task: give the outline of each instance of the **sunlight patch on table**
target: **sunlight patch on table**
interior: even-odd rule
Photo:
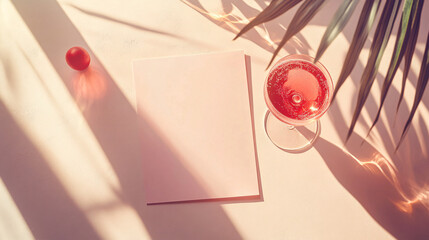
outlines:
[[[14,202],[13,198],[12,198],[3,182],[0,177],[0,235],[0,239],[15,239],[24,240],[35,239],[31,232],[19,210]]]

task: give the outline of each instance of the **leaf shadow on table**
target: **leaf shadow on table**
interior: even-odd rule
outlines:
[[[395,237],[399,239],[425,239],[429,237],[429,201],[429,178],[423,179],[429,169],[428,160],[421,157],[416,160],[420,162],[421,173],[409,172],[418,169],[412,169],[411,159],[403,159],[403,164],[396,164],[383,155],[371,144],[355,133],[344,147],[338,146],[321,137],[315,142],[314,147],[322,157],[330,170],[336,178],[354,197],[379,224]],[[347,128],[337,105],[333,104],[331,108],[331,119],[339,119],[333,123],[339,131],[346,130]],[[412,126],[407,141],[415,144],[407,144],[408,149],[419,153],[419,147],[415,145],[416,137],[415,130]],[[399,158],[395,157],[397,162]]]
[[[221,12],[210,12],[203,7],[204,0],[182,0],[182,2],[195,10],[212,22],[230,32],[237,33],[241,28],[245,26],[248,20],[256,16],[260,11],[242,0],[222,0],[220,4]],[[258,25],[241,36],[248,39],[267,51],[272,52],[276,49],[273,47],[280,42],[286,28],[298,6],[296,6],[288,12],[276,18],[265,24]],[[336,9],[341,4],[341,0],[328,1],[310,22],[308,25],[326,26],[330,23],[332,16],[332,9]],[[302,34],[298,33],[297,35],[285,44],[284,49],[288,54],[310,54],[311,46]],[[355,29],[351,26],[357,25],[359,14],[354,14],[351,18],[347,26],[342,32],[345,38],[351,43]],[[356,81],[361,78],[360,74],[364,71],[365,65],[361,60],[358,60],[351,74],[351,78],[356,79],[355,86],[359,87],[360,83]],[[363,107],[363,112],[368,111],[367,106],[375,103],[374,97],[370,96],[367,104]],[[350,97],[353,110],[356,104],[357,91]],[[267,3],[260,0],[254,0],[255,4],[262,8],[266,7]],[[366,41],[364,45],[364,49],[370,49],[370,42]],[[231,12],[235,9],[238,10],[243,17],[239,17],[236,12]],[[381,81],[382,78],[379,72],[376,78]],[[362,8],[362,4],[358,4],[357,10]],[[392,32],[393,37],[396,32]],[[375,112],[370,114],[375,116]],[[368,123],[361,122],[363,125]],[[318,37],[322,38],[322,34]],[[322,55],[322,62],[324,60]]]
[[[399,91],[391,86],[383,108],[381,118],[371,133],[367,138],[361,137],[356,131],[344,146],[338,146],[322,138],[316,141],[314,147],[321,155],[328,167],[336,178],[354,197],[380,225],[396,238],[401,239],[425,239],[429,237],[429,190],[429,179],[427,175],[429,168],[428,157],[425,150],[429,148],[429,143],[426,139],[429,133],[425,122],[419,121],[420,125],[412,125],[408,132],[405,140],[399,150],[395,152],[396,145],[402,133],[403,127],[409,113],[409,107],[405,103],[396,113],[396,105],[399,98]],[[340,109],[339,104],[336,100],[331,106],[327,114],[341,139],[345,140],[348,129],[344,114],[353,114],[353,112],[344,113]],[[358,123],[363,127],[364,131],[368,131],[370,125],[378,110],[378,102],[374,94],[370,94],[363,109],[370,117],[370,121],[361,117]],[[358,61],[350,77],[351,82],[357,90],[360,84],[360,75],[364,69],[362,62]],[[375,82],[381,88],[385,76],[378,71]],[[417,76],[415,72],[410,71],[409,80],[416,82]],[[356,90],[349,107],[353,110],[356,103]],[[424,98],[420,105],[424,108],[429,104]],[[378,150],[379,147],[386,149],[385,156]],[[398,72],[395,80],[401,80],[401,76]]]
[[[409,109],[405,104],[396,115],[396,104],[400,94],[397,89],[391,88],[383,112],[387,117],[382,117],[383,121],[379,121],[369,137],[365,138],[354,132],[350,140],[342,146],[337,145],[323,138],[317,139],[314,145],[315,150],[320,154],[330,170],[335,177],[380,225],[396,238],[401,239],[425,239],[429,237],[429,183],[427,175],[429,171],[429,165],[427,152],[429,148],[427,124],[420,114],[419,126],[413,125],[409,130],[406,139],[398,152],[395,152],[396,143],[402,132],[403,124],[408,115]],[[350,114],[340,110],[339,104],[336,100],[331,105],[326,115],[330,118],[337,133],[341,139],[345,139],[348,128],[344,114]],[[375,116],[378,108],[374,95],[370,94],[367,101],[365,110],[371,116]],[[355,87],[359,86],[359,72],[363,71],[363,66],[359,61],[350,77]],[[364,129],[369,130],[369,124],[362,119],[358,122]],[[388,152],[385,156],[376,148],[383,147]],[[380,85],[384,79],[379,72],[377,78]],[[420,104],[427,106],[427,100]],[[349,103],[354,106],[355,102]]]
[[[101,239],[93,228],[85,215],[63,187],[55,173],[46,163],[46,160],[43,155],[23,131],[4,104],[0,100],[0,129],[2,136],[0,139],[0,149],[2,156],[0,159],[0,177],[4,183],[35,239]],[[7,230],[14,232],[13,227]]]
[[[245,26],[248,20],[256,16],[260,11],[242,0],[222,0],[221,3],[222,13],[214,13],[207,10],[203,5],[201,0],[181,0],[182,2],[198,12],[204,17],[215,24],[224,29],[233,33],[237,34],[241,28]],[[282,23],[289,22],[292,17],[292,13],[287,13],[272,21],[266,24],[263,24],[256,28],[259,31],[251,30],[242,36],[242,37],[251,41],[259,46],[269,52],[273,52],[277,43],[281,41],[286,27]],[[308,54],[309,44],[302,34],[299,32],[296,36],[292,38],[284,48],[289,54],[299,53]],[[259,7],[264,8],[267,6],[267,2],[260,0],[255,0],[255,2]],[[232,12],[234,8],[238,9],[244,17],[242,18],[233,13]]]
[[[226,30],[236,34],[241,29],[246,25],[248,21],[255,17],[261,11],[252,6],[258,5],[261,9],[267,7],[267,2],[259,0],[254,0],[253,5],[242,0],[221,0],[216,10],[211,12],[204,7],[208,1],[200,0],[180,0],[185,4],[199,13],[205,18]],[[293,14],[300,4],[299,4],[288,12],[264,24],[260,24],[241,36],[243,38],[247,39],[262,48],[270,52],[274,51],[276,46],[280,41],[283,36],[285,29],[292,18]],[[333,0],[327,1],[321,9],[309,23],[308,25],[313,25],[326,27],[330,23],[332,16],[332,9],[337,9],[343,0]],[[288,41],[284,48],[288,54],[300,53],[309,55],[311,47],[303,35],[299,33],[289,41]],[[364,2],[360,2],[346,27],[342,30],[342,35],[346,38],[349,43],[352,41],[355,29]],[[356,87],[360,87],[360,82],[356,81],[360,79],[365,67],[366,62],[362,62],[359,58],[352,72],[351,78],[356,79],[354,82]],[[368,105],[376,106],[374,98],[370,96],[368,103],[364,105],[363,112],[367,111],[373,116],[375,116],[377,109],[373,110],[367,109]],[[417,73],[410,71],[408,82],[415,86],[417,79]],[[352,110],[356,104],[357,90],[351,98]],[[379,71],[377,75],[377,81],[381,86],[384,79]],[[424,34],[419,34],[418,43],[425,43]],[[417,50],[413,58],[422,59],[422,53]],[[390,36],[396,36],[396,30],[400,21],[396,21],[395,27]],[[368,39],[364,45],[363,49],[368,50],[371,44]],[[390,114],[394,114],[396,107],[391,107],[387,110]],[[427,27],[423,26],[420,32],[425,32]],[[335,41],[328,50],[334,48]],[[358,121],[362,124],[369,125],[366,122]],[[399,69],[403,70],[403,65],[401,64]],[[322,33],[317,37],[322,39]],[[377,14],[381,16],[381,9]],[[322,55],[322,62],[325,60]],[[385,55],[392,54],[387,52]],[[423,22],[426,17],[424,15]]]
[[[262,9],[266,8],[268,5],[267,1],[259,0],[248,1],[238,0],[218,0],[219,4],[216,10],[208,10],[206,6],[213,7],[213,1],[201,0],[182,0],[180,1],[199,13],[205,18],[222,28],[232,33],[237,34],[246,24],[260,13]],[[257,25],[241,36],[241,38],[247,39],[262,48],[270,52],[274,51],[276,46],[281,40],[294,14],[295,10],[299,7],[300,3],[290,10],[274,19],[262,24]],[[331,21],[333,10],[338,8],[343,0],[332,0],[325,2],[321,9],[307,25],[323,26],[325,29]],[[307,40],[299,31],[294,37],[290,39],[284,47],[288,54],[292,54],[299,53],[308,55],[311,47]],[[356,26],[358,21],[359,13],[362,7],[363,3],[359,3],[355,11],[346,27],[342,30],[342,34],[351,42],[355,28],[351,26]],[[419,36],[418,42],[424,44],[425,41],[424,36]],[[367,40],[363,49],[368,49],[371,43]],[[396,36],[396,31],[392,31],[391,36]],[[322,34],[316,38],[322,39]],[[422,58],[421,52],[418,58]],[[382,13],[380,9],[378,16]],[[396,25],[399,25],[397,20]],[[417,54],[420,51],[416,50]],[[256,4],[258,8],[254,7]]]
[[[67,5],[85,14],[95,17],[103,19],[120,24],[125,25],[138,30],[152,33],[159,34],[175,38],[181,38],[180,36],[167,32],[162,31],[147,27],[141,25],[128,22],[106,15],[96,12],[82,8],[74,4],[69,3],[65,5]]]
[[[429,180],[426,174],[429,170],[427,150],[429,146],[427,125],[420,115],[419,128],[415,125],[411,127],[405,140],[399,151],[395,153],[396,144],[402,132],[403,126],[409,112],[408,106],[404,103],[396,114],[396,105],[399,98],[399,93],[397,89],[391,87],[382,112],[382,118],[387,120],[380,120],[367,139],[363,138],[354,133],[344,149],[335,145],[324,139],[320,139],[315,143],[314,147],[322,156],[332,173],[338,180],[360,203],[377,222],[394,236],[400,239],[423,239],[428,238],[429,232],[426,228],[429,224]],[[203,0],[181,0],[186,4],[217,25],[231,32],[236,33],[246,24],[246,20],[256,16],[260,12],[243,1],[237,0],[225,0],[221,2],[221,12],[211,12],[204,8]],[[290,22],[292,14],[288,13],[264,25],[258,26],[242,36],[266,50],[272,52],[275,44],[279,42],[281,35],[285,32],[282,24]],[[347,133],[348,127],[345,119],[339,107],[335,101],[327,114],[331,119],[339,136],[344,140]],[[332,10],[337,8],[341,1],[329,1],[329,6],[325,6],[308,25],[326,26],[330,22]],[[289,54],[298,53],[309,54],[309,45],[302,35],[294,40],[304,44],[296,45],[294,41],[288,42],[284,48]],[[365,68],[365,62],[358,60],[349,78],[356,89],[360,86],[361,75]],[[378,102],[374,94],[370,94],[362,112],[370,115],[372,119],[376,115],[378,108]],[[344,37],[351,43],[359,15],[357,10],[350,20],[349,24],[343,31]],[[357,90],[350,97],[351,101],[341,104],[350,104],[351,115],[356,104]],[[381,88],[385,76],[379,71],[374,82]],[[411,70],[408,77],[412,85],[416,85],[417,73]],[[367,130],[372,122],[368,122],[361,118],[357,123]],[[381,146],[387,150],[387,155],[383,156],[376,148]],[[417,49],[413,60],[422,59],[422,55]],[[256,0],[255,3],[262,8],[267,7],[265,2]],[[428,99],[423,99],[419,108],[428,106]],[[245,17],[241,18],[231,12],[236,9]],[[363,49],[370,49],[370,42],[366,41]],[[427,27],[423,26],[419,32],[425,32]],[[396,81],[402,77],[397,72]],[[378,142],[377,147],[370,142]],[[396,36],[396,29],[391,35]],[[420,37],[418,42],[425,42]],[[361,2],[357,9],[361,9]],[[402,64],[399,69],[404,70]],[[395,28],[399,27],[397,21]]]
[[[408,197],[402,186],[403,182],[387,159],[383,156],[374,148],[370,144],[366,143],[358,149],[349,147],[344,150],[325,139],[321,138],[316,141],[314,147],[320,153],[328,167],[336,178],[379,224],[397,239],[427,239],[429,236],[429,231],[427,227],[429,223],[429,214],[427,202],[428,188],[422,188],[421,191],[414,193],[415,198]],[[350,145],[360,146],[363,139],[354,135],[350,141]]]
[[[92,17],[104,20],[109,22],[118,24],[129,27],[135,29],[139,31],[166,36],[177,40],[186,42],[195,45],[202,46],[208,49],[213,49],[214,47],[204,42],[178,35],[173,33],[167,32],[144,26],[143,25],[127,21],[104,14],[77,6],[76,4],[67,3],[63,5],[70,7],[79,11],[82,13]]]
[[[55,0],[40,1],[10,0],[53,66],[81,110],[91,130],[104,152],[119,180],[121,190],[116,193],[122,204],[131,206],[137,213],[142,223],[152,239],[243,239],[222,207],[220,202],[168,205],[146,206],[143,191],[143,182],[141,174],[143,156],[140,147],[135,110],[95,55],[82,36]],[[9,184],[8,188],[15,202],[20,203],[18,207],[28,225],[38,239],[64,239],[65,233],[72,238],[87,239],[99,239],[88,220],[85,211],[81,209],[71,200],[57,201],[56,196],[60,197],[67,194],[67,190],[55,178],[55,172],[50,173],[44,169],[48,166],[44,159],[32,163],[37,165],[36,170],[19,167],[13,172],[22,171],[26,174],[43,174],[48,173],[53,176],[48,180],[57,186],[49,188],[50,194],[35,198],[26,195],[25,189],[17,188]],[[65,65],[64,55],[69,48],[76,45],[81,46],[88,50],[92,58],[91,68],[96,71],[97,85],[102,81],[103,89],[103,96],[95,98],[89,93],[79,95],[79,91],[88,86],[78,86],[92,80],[89,74],[81,73],[87,78],[76,87],[74,80],[76,74]],[[54,214],[64,212],[82,219],[67,226],[70,232],[62,231],[62,226],[55,229],[49,229],[56,225],[51,223],[56,217],[46,219],[43,214],[43,210]],[[159,139],[159,144],[163,146],[162,139],[148,127],[154,139]],[[79,106],[78,96],[87,98],[83,107]],[[13,178],[4,180],[20,184],[20,179]],[[190,173],[188,178],[198,186],[197,182]],[[177,168],[188,171],[183,165],[176,164]],[[10,128],[14,135],[20,129]],[[97,211],[109,211],[109,209],[97,208]],[[12,176],[3,173],[1,178]],[[40,212],[32,208],[40,206]],[[58,221],[59,225],[69,223]],[[29,155],[37,158],[37,153],[33,154]],[[56,209],[55,206],[59,206],[63,210]],[[79,233],[86,234],[80,238]],[[39,168],[42,172],[38,173]]]

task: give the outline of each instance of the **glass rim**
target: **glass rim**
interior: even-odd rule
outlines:
[[[310,56],[303,54],[291,54],[283,57],[276,62],[270,69],[265,79],[264,88],[264,95],[265,101],[269,109],[273,114],[277,118],[281,121],[287,124],[295,126],[301,126],[306,125],[318,119],[325,114],[328,109],[332,99],[333,95],[333,84],[332,79],[328,71],[324,65],[320,61],[314,62],[314,58]],[[276,109],[272,103],[268,95],[267,85],[269,77],[274,70],[281,65],[291,61],[296,61],[298,60],[307,62],[318,68],[322,72],[326,79],[328,87],[328,97],[324,102],[322,106],[323,110],[310,119],[303,120],[299,120],[287,117]]]

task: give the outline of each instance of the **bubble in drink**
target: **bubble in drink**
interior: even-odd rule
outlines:
[[[295,120],[306,120],[313,119],[326,109],[329,101],[329,90],[328,81],[325,75],[317,66],[310,62],[299,60],[291,60],[278,65],[273,68],[268,76],[266,88],[268,97],[272,105],[276,110],[287,118]]]

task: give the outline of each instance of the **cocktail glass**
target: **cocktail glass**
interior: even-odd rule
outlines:
[[[314,58],[306,55],[298,54],[286,56],[282,58],[270,69],[265,81],[264,90],[264,95],[268,110],[265,117],[265,129],[268,136],[273,143],[278,147],[286,151],[297,152],[308,150],[320,134],[321,127],[319,118],[326,112],[332,99],[333,91],[333,85],[332,80],[326,68],[319,62],[314,62]]]

